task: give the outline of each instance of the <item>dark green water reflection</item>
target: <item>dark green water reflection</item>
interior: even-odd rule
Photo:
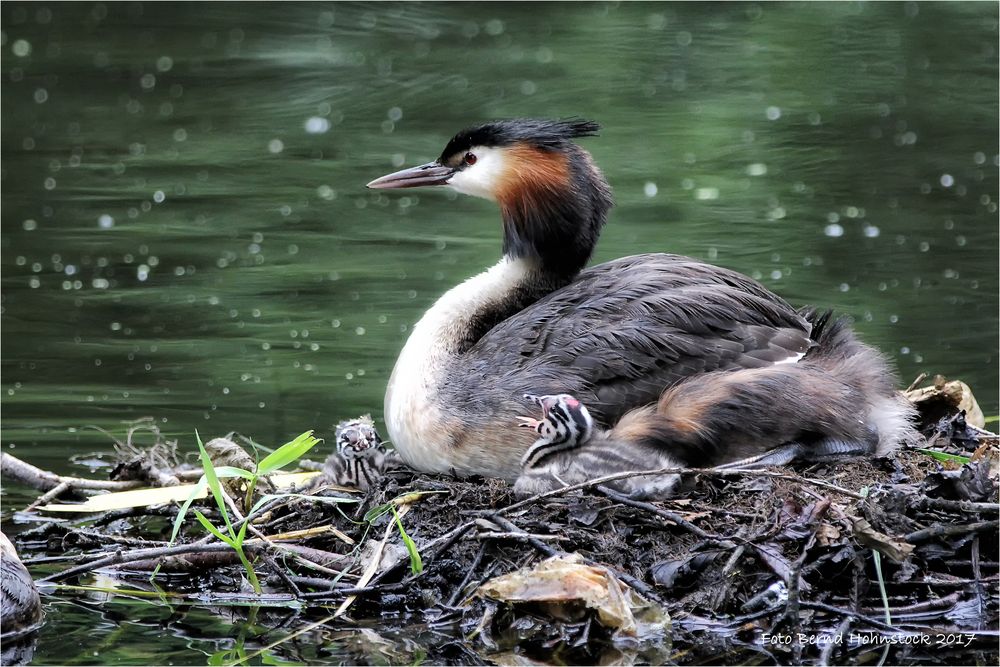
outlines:
[[[4,3],[2,10],[2,445],[44,466],[65,470],[68,453],[108,448],[105,437],[80,427],[156,415],[165,430],[191,444],[194,430],[213,436],[236,428],[274,445],[309,427],[323,431],[340,418],[368,411],[380,418],[383,387],[410,325],[446,288],[496,261],[500,226],[491,204],[438,192],[381,193],[362,187],[376,175],[433,158],[457,128],[494,117],[579,115],[603,122],[603,136],[585,141],[616,190],[618,204],[596,254],[598,260],[658,249],[692,255],[751,274],[796,304],[820,304],[854,316],[864,337],[894,357],[906,382],[922,370],[963,378],[975,387],[986,414],[997,414],[997,5],[993,3],[845,4],[386,4]]]

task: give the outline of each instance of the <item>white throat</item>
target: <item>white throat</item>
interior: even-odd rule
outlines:
[[[387,387],[384,408],[387,431],[393,445],[407,464],[426,471],[447,471],[451,465],[446,457],[450,435],[446,417],[438,401],[441,386],[447,381],[458,345],[464,338],[471,321],[482,308],[501,302],[527,281],[532,270],[529,261],[504,256],[496,265],[449,290],[433,305],[415,325],[398,358]]]

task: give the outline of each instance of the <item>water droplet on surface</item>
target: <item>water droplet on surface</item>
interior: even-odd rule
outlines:
[[[17,39],[12,45],[12,51],[15,56],[20,57],[25,57],[30,55],[32,48],[30,43],[26,40],[22,39]]]
[[[304,126],[306,132],[310,134],[321,134],[327,132],[330,128],[331,125],[329,120],[325,118],[317,116],[313,116],[306,120]]]
[[[279,139],[275,138],[268,142],[268,151],[273,154],[276,154],[282,152],[284,148],[283,142]]]
[[[782,113],[780,108],[776,106],[768,106],[765,112],[767,119],[772,121],[777,120],[781,118]]]
[[[834,237],[834,238],[843,236],[844,232],[844,228],[839,224],[835,223],[831,223],[824,227],[824,234],[829,237]]]
[[[646,197],[651,198],[656,196],[658,192],[658,188],[655,182],[645,182],[643,190]]]
[[[746,171],[747,175],[754,176],[762,176],[767,174],[767,168],[766,164],[762,163],[752,163],[746,167]]]
[[[498,19],[491,19],[485,23],[485,32],[492,36],[498,36],[504,32],[504,22]]]

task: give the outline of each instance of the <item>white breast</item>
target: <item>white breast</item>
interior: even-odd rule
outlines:
[[[439,402],[440,388],[450,375],[462,373],[461,358],[457,355],[456,347],[476,313],[485,306],[503,299],[527,279],[531,267],[523,260],[504,257],[498,264],[449,290],[430,308],[415,326],[397,360],[387,388],[384,408],[387,431],[393,445],[407,464],[418,469],[433,472],[445,472],[458,465],[454,458],[462,453],[449,451],[454,426],[448,423],[447,412]]]

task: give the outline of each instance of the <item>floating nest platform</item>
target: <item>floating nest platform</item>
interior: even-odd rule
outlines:
[[[334,487],[270,499],[254,510],[244,546],[264,589],[253,593],[235,552],[188,517],[173,545],[169,543],[176,505],[117,510],[34,527],[17,535],[22,560],[46,563],[49,581],[84,580],[99,570],[130,589],[150,589],[151,572],[160,588],[202,605],[239,601],[272,607],[281,624],[256,648],[293,647],[302,640],[319,647],[360,623],[371,640],[357,651],[374,662],[411,662],[403,637],[431,637],[426,662],[461,664],[706,664],[997,664],[1000,561],[998,550],[998,454],[996,437],[966,428],[963,413],[952,411],[925,425],[929,441],[884,459],[859,459],[795,469],[686,471],[684,488],[674,500],[637,502],[595,482],[519,500],[505,482],[396,472],[365,495]],[[222,526],[222,515],[210,500],[199,507],[208,519]]]

